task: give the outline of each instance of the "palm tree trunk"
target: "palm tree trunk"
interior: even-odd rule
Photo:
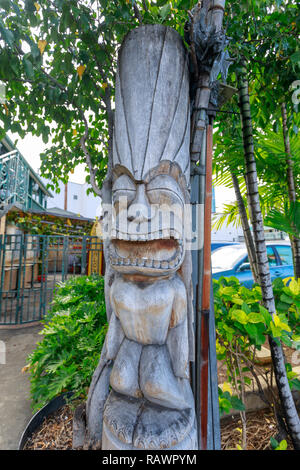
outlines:
[[[240,216],[241,222],[249,259],[251,269],[255,283],[259,283],[258,271],[256,262],[255,247],[252,236],[249,224],[246,210],[245,206],[240,190],[238,179],[235,174],[231,171],[231,176],[235,193]]]
[[[248,86],[247,71],[244,59],[236,71],[238,84],[240,110],[242,125],[246,174],[246,182],[248,195],[251,206],[251,211],[250,211],[255,243],[258,272],[264,305],[268,310],[272,317],[276,314],[274,298],[269,267],[266,248],[263,222],[259,198],[256,165],[254,153],[253,136],[253,131]],[[287,427],[295,449],[300,450],[300,420],[295,405],[289,385],[286,373],[284,357],[282,347],[270,336],[269,341],[273,363],[276,381],[282,406],[285,416]]]
[[[293,162],[291,154],[290,142],[289,137],[287,122],[287,117],[286,104],[282,103],[281,109],[282,113],[283,131],[285,151],[287,155],[286,159],[287,169],[287,180],[289,200],[291,204],[296,202],[296,192],[294,176],[293,167]],[[298,279],[300,276],[300,239],[290,235],[290,239],[292,248],[295,278]]]

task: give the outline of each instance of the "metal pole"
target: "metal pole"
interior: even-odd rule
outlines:
[[[208,420],[208,381],[209,359],[209,327],[211,280],[211,221],[212,199],[212,125],[211,121],[207,127],[206,150],[206,170],[205,193],[204,226],[204,243],[202,295],[201,304],[201,340],[200,344],[201,358],[200,380],[201,400],[200,406],[201,426],[201,450],[207,450]]]

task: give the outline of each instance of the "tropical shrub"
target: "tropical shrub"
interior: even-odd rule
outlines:
[[[300,324],[299,320],[300,304],[300,281],[291,280],[287,286],[281,279],[276,279],[273,284],[274,293],[276,301],[276,315],[272,318],[268,311],[262,306],[262,299],[261,288],[255,284],[251,290],[242,286],[236,278],[222,278],[213,281],[216,333],[217,358],[226,365],[227,381],[225,387],[219,395],[220,411],[228,413],[231,401],[232,407],[240,411],[243,427],[243,448],[246,448],[246,414],[236,397],[243,403],[245,402],[245,395],[247,387],[253,388],[253,383],[256,383],[259,396],[275,413],[279,430],[282,422],[278,398],[274,392],[274,375],[271,367],[260,367],[257,357],[257,353],[266,342],[269,335],[289,347],[300,351]],[[300,391],[300,382],[288,362],[286,366],[289,382],[292,389]]]
[[[28,357],[29,363],[26,367],[31,376],[31,391],[32,405],[35,412],[52,399],[63,392],[70,391],[74,392],[73,398],[86,398],[92,375],[98,363],[107,328],[106,314],[104,296],[104,280],[101,276],[80,276],[71,278],[57,287],[49,313],[43,322],[45,326],[40,333],[43,338],[37,345],[35,349]]]

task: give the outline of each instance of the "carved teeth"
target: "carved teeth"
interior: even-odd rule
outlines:
[[[153,261],[149,259],[147,259],[145,263],[145,266],[148,267],[152,267],[153,265]]]
[[[173,268],[175,265],[175,260],[173,260],[168,263],[170,268]]]
[[[153,263],[153,267],[156,268],[160,268],[160,261],[158,260],[154,260]]]
[[[166,261],[162,261],[161,264],[161,268],[165,269],[168,268],[168,262]]]

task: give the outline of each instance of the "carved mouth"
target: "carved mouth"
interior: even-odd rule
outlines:
[[[164,233],[156,232],[150,234],[138,235],[130,235],[119,232],[116,232],[116,236],[112,239],[110,256],[110,260],[113,267],[120,271],[134,270],[135,271],[142,271],[149,274],[153,273],[174,271],[178,268],[182,261],[183,255],[183,242],[178,233],[170,230],[164,230]]]

